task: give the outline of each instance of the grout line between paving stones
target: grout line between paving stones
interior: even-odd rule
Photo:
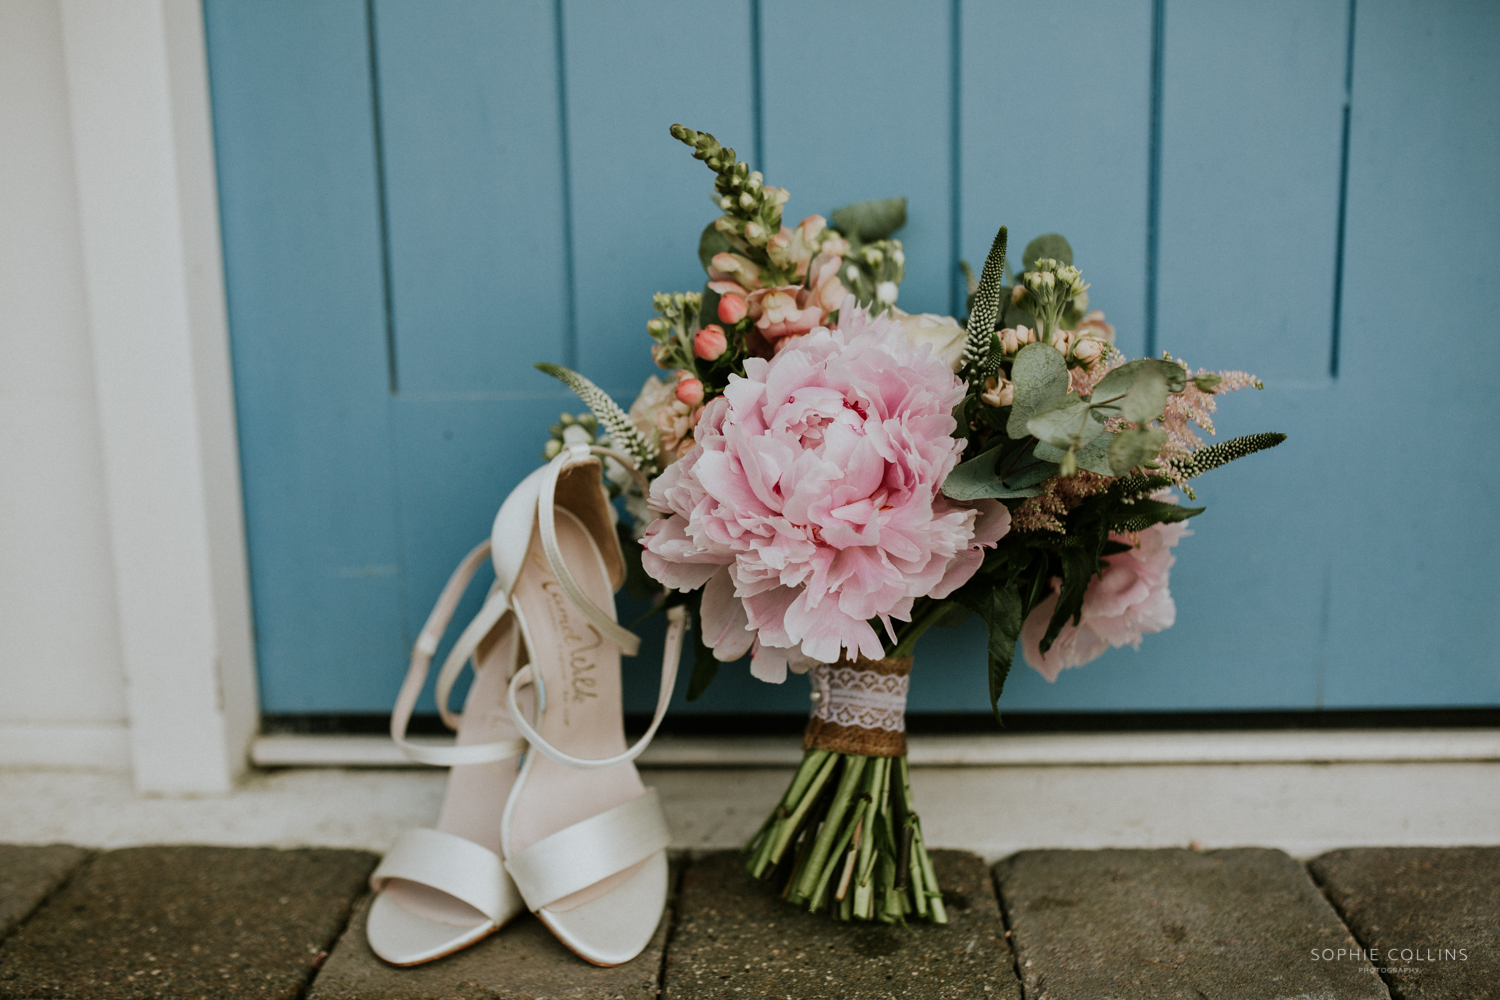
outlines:
[[[661,964],[657,968],[657,997],[666,995],[666,968],[672,956],[672,940],[676,935],[676,919],[681,911],[682,891],[682,881],[687,875],[687,869],[696,859],[696,852],[675,852],[672,868],[672,885],[667,886],[666,903],[666,911],[661,917],[666,923],[666,936],[661,942]]]
[[[345,934],[359,904],[368,893],[368,889],[347,900],[344,914],[331,936],[315,958],[309,975],[299,988],[295,1000],[305,1000],[320,974],[332,950]]]
[[[1300,862],[1309,878],[1318,889],[1348,933],[1362,949],[1368,952],[1371,946],[1369,942],[1360,938],[1351,925],[1349,916],[1330,895],[1326,886],[1317,876],[1311,867],[1311,861],[1316,858]],[[1382,972],[1380,964],[1374,963],[1376,974],[1381,980],[1389,995],[1395,996],[1393,983],[1386,973]]]
[[[67,887],[76,877],[93,864],[103,851],[89,851],[81,861],[68,870],[52,889],[39,898],[29,911],[17,919],[8,932],[0,935],[0,944],[18,932],[53,898]]]
[[[1023,1000],[1026,1000],[1026,989],[1024,976],[1022,975],[1012,930],[1008,905],[997,872],[1004,859],[986,865],[986,870],[995,894],[1001,926],[1004,932],[1002,936],[1011,959],[1011,966],[1020,990]]]

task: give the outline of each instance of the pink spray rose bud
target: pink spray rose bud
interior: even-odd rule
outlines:
[[[679,401],[689,406],[696,406],[702,403],[704,396],[704,391],[702,381],[683,372],[679,372],[679,379],[675,394]]]
[[[724,323],[732,325],[736,324],[744,318],[747,312],[747,304],[745,299],[737,295],[729,294],[720,298],[717,311],[719,320]]]
[[[710,324],[697,332],[694,338],[694,353],[696,357],[708,361],[714,361],[724,354],[727,348],[727,338],[722,328],[716,324]]]

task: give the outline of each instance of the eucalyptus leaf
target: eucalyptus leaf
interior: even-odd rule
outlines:
[[[1002,487],[996,469],[996,464],[1004,445],[998,445],[987,450],[974,458],[961,463],[954,468],[942,485],[942,492],[951,499],[968,500],[993,496],[990,490]]]
[[[1057,474],[1059,465],[1054,461],[1027,456],[1017,463],[1016,468],[1003,476],[1002,483],[1007,491],[1001,497],[1016,497],[1037,495],[1041,489],[1036,485]]]
[[[1108,448],[1108,465],[1113,476],[1124,476],[1131,470],[1154,460],[1167,439],[1167,431],[1157,428],[1142,427],[1123,431],[1116,435]]]
[[[1056,466],[1041,462],[1032,462],[1024,466],[1021,475],[1003,483],[996,467],[1001,454],[1008,446],[1002,443],[959,465],[949,475],[942,485],[943,494],[955,500],[971,500],[983,498],[1006,499],[1031,497],[1039,494],[1041,489],[1035,485],[1056,472]]]
[[[1144,427],[1162,415],[1168,395],[1167,381],[1162,371],[1163,365],[1158,363],[1141,368],[1121,404],[1121,415],[1128,421]]]
[[[907,216],[907,200],[903,197],[864,201],[845,206],[832,212],[833,227],[843,235],[858,242],[870,242],[887,238],[905,225]]]
[[[1052,233],[1039,236],[1027,244],[1023,256],[1023,262],[1026,270],[1034,270],[1036,262],[1041,259],[1055,259],[1066,265],[1073,264],[1073,252],[1067,240],[1061,234]]]
[[[705,271],[709,270],[712,257],[721,252],[729,252],[734,249],[728,238],[716,228],[711,222],[703,231],[701,235],[698,249],[698,256]]]
[[[1103,424],[1092,417],[1090,405],[1075,394],[1069,393],[1038,411],[1026,424],[1026,429],[1040,441],[1064,449],[1081,449],[1104,432]]]
[[[1115,476],[1108,461],[1108,450],[1115,435],[1106,433],[1101,435],[1088,445],[1075,451],[1075,461],[1080,468],[1103,476]],[[1052,463],[1060,462],[1065,450],[1039,441],[1035,451],[1036,457]]]
[[[1011,378],[1015,385],[1015,396],[1006,428],[1008,436],[1014,440],[1028,436],[1027,423],[1032,416],[1067,393],[1070,382],[1066,361],[1058,350],[1048,345],[1035,343],[1022,348],[1013,363]]]
[[[1153,363],[1153,359],[1141,359],[1128,362],[1108,372],[1094,387],[1091,398],[1097,406],[1103,405],[1103,401],[1121,396],[1126,393],[1143,367]],[[1111,416],[1118,415],[1111,412]]]

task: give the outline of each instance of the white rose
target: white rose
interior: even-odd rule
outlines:
[[[953,318],[934,314],[899,314],[897,318],[908,341],[915,346],[929,345],[934,355],[944,361],[952,369],[957,370],[964,347],[967,332]]]

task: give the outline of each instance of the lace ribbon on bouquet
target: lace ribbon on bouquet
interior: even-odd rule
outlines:
[[[804,749],[818,748],[834,752],[875,757],[897,757],[906,755],[905,711],[912,657],[871,660],[861,657],[854,664],[842,659],[838,663],[817,665],[811,670],[813,711],[804,735]]]

